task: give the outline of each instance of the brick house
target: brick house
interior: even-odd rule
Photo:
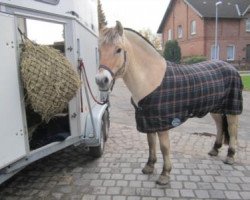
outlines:
[[[164,45],[166,41],[175,39],[178,41],[181,48],[183,57],[198,55],[204,55],[209,59],[213,59],[215,55],[215,50],[214,46],[215,40],[215,5],[218,0],[171,0],[160,25],[157,32],[162,34],[162,40]],[[218,5],[218,33],[219,59],[224,60],[237,62],[247,60],[245,61],[250,62],[250,0],[222,0],[222,4]]]

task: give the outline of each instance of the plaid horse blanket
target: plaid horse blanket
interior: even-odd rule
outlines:
[[[208,112],[215,113],[238,115],[242,112],[243,103],[242,94],[243,85],[242,84],[241,78],[236,69],[228,63],[221,61],[208,61],[190,65],[179,65],[167,61],[167,69],[161,85],[157,87],[154,91],[139,101],[137,106],[131,98],[131,101],[135,108],[135,117],[138,131],[146,133],[156,132],[171,129],[185,122],[188,118],[205,116]]]

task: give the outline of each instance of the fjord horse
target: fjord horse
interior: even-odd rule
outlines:
[[[124,29],[119,21],[116,26],[112,28],[106,28],[102,30],[99,41],[100,49],[100,67],[96,77],[96,82],[101,90],[109,90],[112,86],[116,78],[122,78],[132,95],[132,101],[136,110],[137,130],[147,133],[149,149],[149,156],[148,161],[142,171],[143,173],[148,174],[153,173],[156,160],[156,134],[158,134],[160,148],[163,158],[163,169],[157,183],[163,185],[169,183],[169,175],[171,170],[170,151],[170,143],[168,130],[183,123],[187,118],[195,116],[201,117],[210,112],[216,123],[217,131],[216,140],[212,149],[209,154],[214,156],[218,156],[218,150],[222,145],[225,131],[229,133],[229,143],[228,154],[224,163],[233,164],[236,146],[238,120],[238,116],[242,110],[242,83],[236,70],[224,62],[213,62],[203,63],[207,68],[192,66],[178,66],[166,61],[147,40],[138,33],[130,29]],[[195,98],[189,101],[185,99],[176,103],[176,96],[188,98],[193,95],[204,97],[201,101],[212,100],[200,106],[201,114],[191,110],[184,119],[181,114],[187,103],[191,105]],[[151,103],[157,105],[158,99],[168,98],[170,95],[174,104],[162,103],[168,108],[166,112],[161,107],[158,111],[155,107],[146,104]],[[168,89],[164,89],[169,93],[165,94],[161,93],[151,98],[150,95],[156,93],[162,85],[163,80],[169,78],[178,81],[172,85],[172,82],[167,83]],[[186,82],[179,78],[180,74],[191,74],[192,80]],[[193,86],[186,88],[185,84],[195,81],[197,78],[199,87]],[[172,90],[172,87],[178,87],[179,83],[184,87],[183,92]],[[225,108],[227,105],[231,106],[235,101],[236,108],[235,112]],[[167,117],[172,110],[179,111],[177,116],[171,113],[170,122],[168,121]],[[198,77],[206,70],[209,71],[203,78]],[[232,87],[231,80],[233,80],[233,84],[237,85],[237,89],[229,89]],[[211,102],[216,105],[212,108],[207,108]],[[223,121],[226,121],[228,127],[224,130]],[[211,91],[216,93],[214,97],[209,96]],[[192,69],[196,75],[192,75],[189,69]],[[171,74],[164,78],[167,72]],[[225,79],[227,73],[231,76]],[[222,89],[218,89],[217,85],[221,87],[222,84]],[[163,112],[163,121],[160,116]],[[234,74],[236,74],[236,82],[234,79]],[[159,128],[153,126],[163,125]],[[224,97],[229,96],[229,101]],[[224,83],[225,80],[231,83]],[[218,73],[220,78],[216,78]],[[197,107],[197,103],[192,107]],[[156,116],[146,116],[147,114]],[[204,112],[201,110],[205,107]],[[225,72],[221,70],[225,68]],[[208,70],[212,69],[212,73]],[[151,118],[154,119],[152,123]],[[146,107],[143,107],[145,103]]]

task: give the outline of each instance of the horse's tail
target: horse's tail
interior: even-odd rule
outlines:
[[[224,113],[222,116],[222,130],[224,137],[224,144],[227,144],[228,146],[230,139],[230,137],[228,129],[228,124],[227,117]]]

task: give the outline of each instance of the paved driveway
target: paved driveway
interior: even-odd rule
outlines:
[[[39,199],[61,199],[66,200],[70,199],[81,200],[159,200],[182,199],[250,199],[250,143],[248,134],[249,122],[249,107],[245,107],[244,113],[241,119],[241,127],[240,131],[238,153],[236,159],[236,164],[232,166],[226,165],[222,162],[226,154],[226,148],[222,149],[219,157],[213,159],[207,155],[215,139],[213,135],[209,136],[202,134],[193,134],[194,132],[199,133],[205,132],[214,133],[214,129],[210,122],[210,118],[200,119],[193,119],[172,131],[170,135],[171,141],[171,156],[173,164],[173,169],[171,173],[171,181],[169,185],[162,187],[155,184],[157,178],[162,166],[162,160],[159,147],[157,151],[158,160],[155,171],[153,175],[145,175],[141,173],[141,169],[147,160],[147,156],[148,149],[146,141],[146,135],[138,133],[135,128],[134,115],[133,109],[129,102],[130,96],[123,83],[117,80],[117,84],[111,97],[112,106],[111,111],[111,125],[110,136],[106,145],[105,153],[101,159],[94,159],[88,156],[81,146],[68,148],[62,151],[56,153],[32,164],[19,173],[13,178],[0,186],[0,200],[8,199],[12,200]],[[244,96],[249,99],[249,93],[245,93]]]

